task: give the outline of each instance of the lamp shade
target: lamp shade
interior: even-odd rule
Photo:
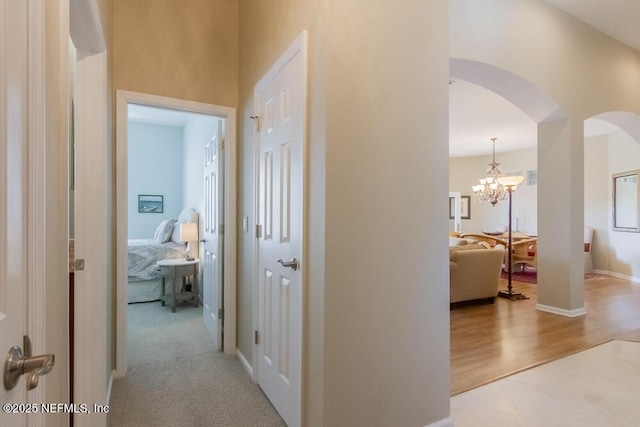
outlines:
[[[179,240],[185,242],[198,241],[198,233],[197,224],[194,222],[187,222],[185,223],[181,223],[179,229]]]
[[[511,187],[515,187],[523,181],[524,177],[522,176],[503,176],[498,178],[498,182],[504,186]]]

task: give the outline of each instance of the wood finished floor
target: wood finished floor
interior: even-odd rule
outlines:
[[[596,276],[585,280],[585,307],[588,315],[572,318],[536,311],[537,286],[519,282],[513,282],[514,289],[523,293],[531,299],[515,301],[497,298],[495,304],[466,306],[452,309],[450,313],[451,349],[451,395],[455,395],[525,369],[567,356],[612,339],[624,339],[640,341],[640,284],[603,275]],[[506,286],[506,281],[501,280],[501,289]]]

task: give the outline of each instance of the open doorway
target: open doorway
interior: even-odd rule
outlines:
[[[191,255],[198,258],[193,266],[195,275],[189,275],[191,290],[201,290],[192,295],[202,301],[203,316],[213,315],[218,331],[210,331],[214,344],[228,354],[235,354],[235,166],[235,110],[231,108],[123,91],[118,91],[116,131],[117,145],[116,187],[117,216],[116,365],[116,376],[125,376],[127,367],[126,353],[127,341],[127,304],[138,299],[148,299],[157,292],[153,286],[161,288],[161,280],[154,284],[150,276],[144,296],[131,291],[128,252],[129,240],[155,237],[161,223],[197,223],[197,238],[188,238]],[[211,161],[212,143],[221,166],[216,172],[223,174],[214,189],[205,175],[207,162]],[[210,238],[213,232],[217,237],[219,251],[211,250],[204,241]],[[180,231],[172,242],[184,246],[184,232]],[[211,197],[213,193],[220,203],[212,203]],[[222,336],[222,315],[226,333]],[[165,236],[172,240],[167,226]],[[163,151],[157,149],[160,144],[166,147]],[[176,255],[165,258],[182,258]]]

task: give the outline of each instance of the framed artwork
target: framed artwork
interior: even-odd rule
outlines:
[[[455,207],[455,197],[449,197],[449,219],[455,219],[454,211]]]
[[[163,195],[138,195],[138,213],[163,213]]]
[[[470,219],[470,203],[471,195],[461,196],[460,207],[461,219]],[[454,214],[455,210],[455,197],[449,197],[449,219],[456,219]]]
[[[461,215],[461,219],[470,219],[470,212],[471,196],[469,195],[463,195],[462,197],[461,195],[460,207]]]

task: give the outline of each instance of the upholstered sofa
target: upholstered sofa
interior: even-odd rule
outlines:
[[[505,248],[499,244],[492,248],[487,248],[488,244],[483,242],[474,244],[450,247],[450,303],[487,299],[492,303],[497,295]]]

